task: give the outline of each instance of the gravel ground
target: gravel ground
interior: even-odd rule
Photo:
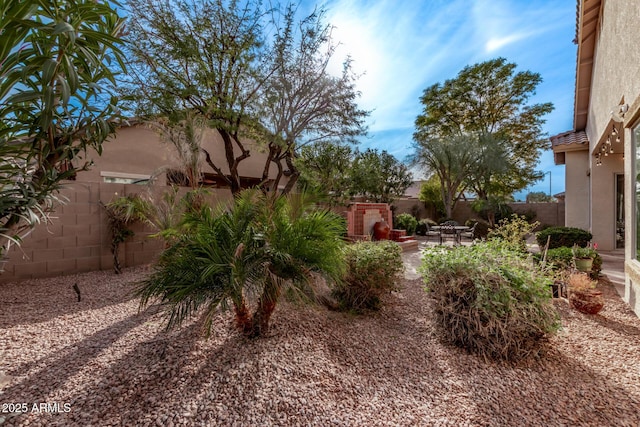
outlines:
[[[607,303],[600,315],[586,316],[571,309],[563,299],[556,302],[563,319],[563,330],[553,338],[543,359],[516,364],[488,362],[438,341],[431,326],[430,301],[418,280],[405,280],[402,290],[388,296],[384,310],[366,318],[283,302],[275,311],[271,333],[266,337],[249,342],[231,328],[231,313],[220,313],[209,340],[200,338],[200,324],[195,320],[172,332],[163,331],[164,319],[156,306],[139,312],[137,301],[128,296],[133,282],[144,276],[145,268],[134,268],[119,276],[104,272],[0,285],[0,425],[85,426],[165,426],[266,425],[369,426],[383,425],[520,426],[640,426],[640,321],[618,298],[612,286],[603,284]],[[83,294],[79,303],[71,286],[77,282]],[[7,413],[16,409],[24,414]]]

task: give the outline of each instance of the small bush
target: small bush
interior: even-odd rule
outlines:
[[[433,226],[438,224],[436,222],[428,218],[426,219],[419,220],[416,227],[416,234],[424,236],[428,230],[430,226]]]
[[[391,241],[382,241],[378,242],[359,242],[345,247],[345,254],[347,266],[347,273],[343,282],[337,285],[333,292],[334,297],[339,301],[342,308],[359,312],[367,310],[376,310],[380,308],[381,302],[380,297],[384,294],[396,289],[396,284],[404,267],[401,255],[402,251],[399,245]]]
[[[545,246],[549,237],[549,249],[561,247],[571,247],[575,245],[582,247],[586,247],[589,242],[592,238],[592,234],[585,230],[579,228],[569,227],[549,227],[537,233],[536,238],[538,244],[541,249]]]
[[[559,326],[559,318],[551,300],[551,278],[519,251],[511,249],[498,240],[479,243],[469,247],[462,246],[451,250],[436,249],[425,253],[421,272],[424,276],[427,290],[435,300],[436,327],[446,340],[471,352],[488,358],[510,360],[516,360],[540,353],[548,336],[556,331]]]
[[[396,216],[394,223],[394,228],[399,229],[406,230],[407,235],[412,235],[415,233],[418,222],[416,218],[410,214],[406,213],[403,213]]]
[[[501,220],[496,228],[488,232],[488,239],[499,239],[504,243],[522,252],[527,252],[526,238],[539,224],[538,222],[530,223],[527,220],[525,216],[518,216],[517,214],[513,214],[510,218]]]
[[[547,263],[555,270],[575,268],[573,260],[574,254],[574,249],[569,247],[560,247],[547,250]],[[590,275],[592,279],[597,279],[600,273],[602,265],[602,258],[593,248],[586,248],[584,249],[593,259],[593,263]],[[534,254],[534,258],[538,261],[542,261],[543,253]]]

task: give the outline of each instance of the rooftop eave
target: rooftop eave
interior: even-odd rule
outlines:
[[[601,12],[602,0],[578,0],[577,29],[576,41],[578,45],[577,53],[575,97],[574,104],[574,129],[579,130],[585,129],[587,122],[594,57]]]

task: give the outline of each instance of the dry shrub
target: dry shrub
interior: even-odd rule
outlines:
[[[604,299],[601,291],[596,290],[596,282],[590,279],[588,275],[583,273],[574,273],[569,275],[567,280],[569,289],[569,299],[574,308],[581,312],[589,314],[596,314],[604,307]]]
[[[422,270],[428,290],[435,301],[435,323],[444,340],[489,359],[516,360],[539,354],[548,338],[559,326],[559,317],[551,301],[550,278],[519,251],[507,248],[496,242],[485,242],[469,247],[460,247],[453,250],[436,250],[425,253]]]

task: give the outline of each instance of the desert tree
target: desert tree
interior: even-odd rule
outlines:
[[[439,191],[446,217],[451,218],[456,204],[467,188],[467,182],[472,172],[477,166],[479,150],[475,139],[466,135],[459,135],[447,137],[432,137],[427,133],[419,131],[414,136],[414,152],[411,158],[412,163],[421,167],[429,174],[436,177],[439,184]]]
[[[239,163],[251,155],[242,133],[251,128],[255,121],[251,110],[256,101],[259,90],[273,70],[268,70],[269,62],[263,28],[269,13],[252,0],[247,2],[212,0],[194,2],[187,0],[143,0],[129,3],[129,29],[127,37],[130,60],[130,72],[122,84],[122,91],[136,100],[127,107],[130,113],[143,118],[165,117],[174,122],[183,121],[188,110],[202,116],[208,125],[221,135],[227,174],[220,159],[214,159],[208,151],[204,151],[205,163],[236,193],[240,191],[241,185],[238,171]]]
[[[130,109],[135,115],[154,118],[162,115],[173,121],[183,120],[186,111],[192,111],[202,116],[208,125],[220,134],[224,148],[224,158],[219,160],[204,150],[205,164],[228,185],[235,195],[242,189],[238,168],[241,162],[251,156],[247,141],[252,140],[268,154],[264,165],[263,182],[266,187],[271,167],[275,165],[277,172],[275,180],[270,186],[276,189],[283,175],[290,176],[285,192],[292,188],[298,176],[294,161],[299,143],[308,143],[318,138],[351,138],[364,131],[362,121],[366,114],[356,108],[355,101],[358,95],[354,87],[354,76],[347,61],[341,75],[337,77],[330,74],[327,67],[334,51],[330,38],[330,28],[322,23],[322,12],[315,12],[300,21],[296,20],[296,7],[264,8],[262,3],[250,0],[245,2],[216,0],[194,2],[187,0],[143,0],[130,3],[130,51],[132,60],[130,77],[124,85],[124,93],[134,95],[135,100]]]
[[[351,183],[350,172],[354,156],[354,150],[347,144],[334,143],[330,141],[320,141],[305,145],[300,149],[295,165],[300,172],[300,177],[298,181],[298,186],[306,191],[314,192],[333,205],[347,203],[350,197],[349,188]]]
[[[286,9],[276,33],[271,55],[273,63],[270,69],[274,70],[261,89],[259,119],[266,132],[268,155],[262,178],[266,183],[271,163],[277,167],[277,173],[273,187],[277,189],[286,166],[288,181],[283,191],[287,193],[293,189],[300,174],[295,161],[301,147],[320,141],[345,143],[356,142],[356,137],[365,133],[364,120],[368,115],[367,111],[359,109],[356,102],[359,95],[355,88],[356,77],[352,71],[350,59],[345,61],[340,75],[333,75],[328,68],[334,57],[336,44],[331,40],[331,26],[323,22],[324,12],[318,9],[300,21],[296,21],[296,8],[290,4]]]
[[[390,204],[403,195],[408,187],[412,184],[413,180],[412,174],[406,165],[384,150],[380,151],[373,149],[368,149],[363,152],[357,152],[351,167],[350,178],[350,192],[354,195],[358,195],[363,196],[371,201]]]
[[[24,1],[5,1],[0,4],[0,153],[0,227],[4,247],[13,242],[17,242],[39,222],[46,221],[51,210],[60,199],[58,195],[62,181],[89,167],[91,161],[84,155],[89,147],[101,153],[102,144],[113,134],[119,118],[118,99],[115,95],[115,78],[124,68],[121,37],[124,21],[115,9],[118,5],[117,1],[69,0],[62,2]]]
[[[477,167],[469,172],[465,182],[467,187],[484,200],[492,193],[507,194],[526,188],[529,184],[541,178],[540,173],[535,170],[541,150],[546,148],[547,143],[542,128],[544,121],[543,116],[552,111],[552,103],[530,104],[529,100],[542,80],[540,74],[527,71],[516,72],[516,64],[507,62],[503,57],[464,67],[455,78],[427,87],[420,99],[424,111],[417,117],[415,139],[419,142],[426,139],[437,140],[461,137],[460,142],[472,137],[480,150]],[[499,156],[500,161],[494,161],[491,156],[483,155],[483,150]]]

